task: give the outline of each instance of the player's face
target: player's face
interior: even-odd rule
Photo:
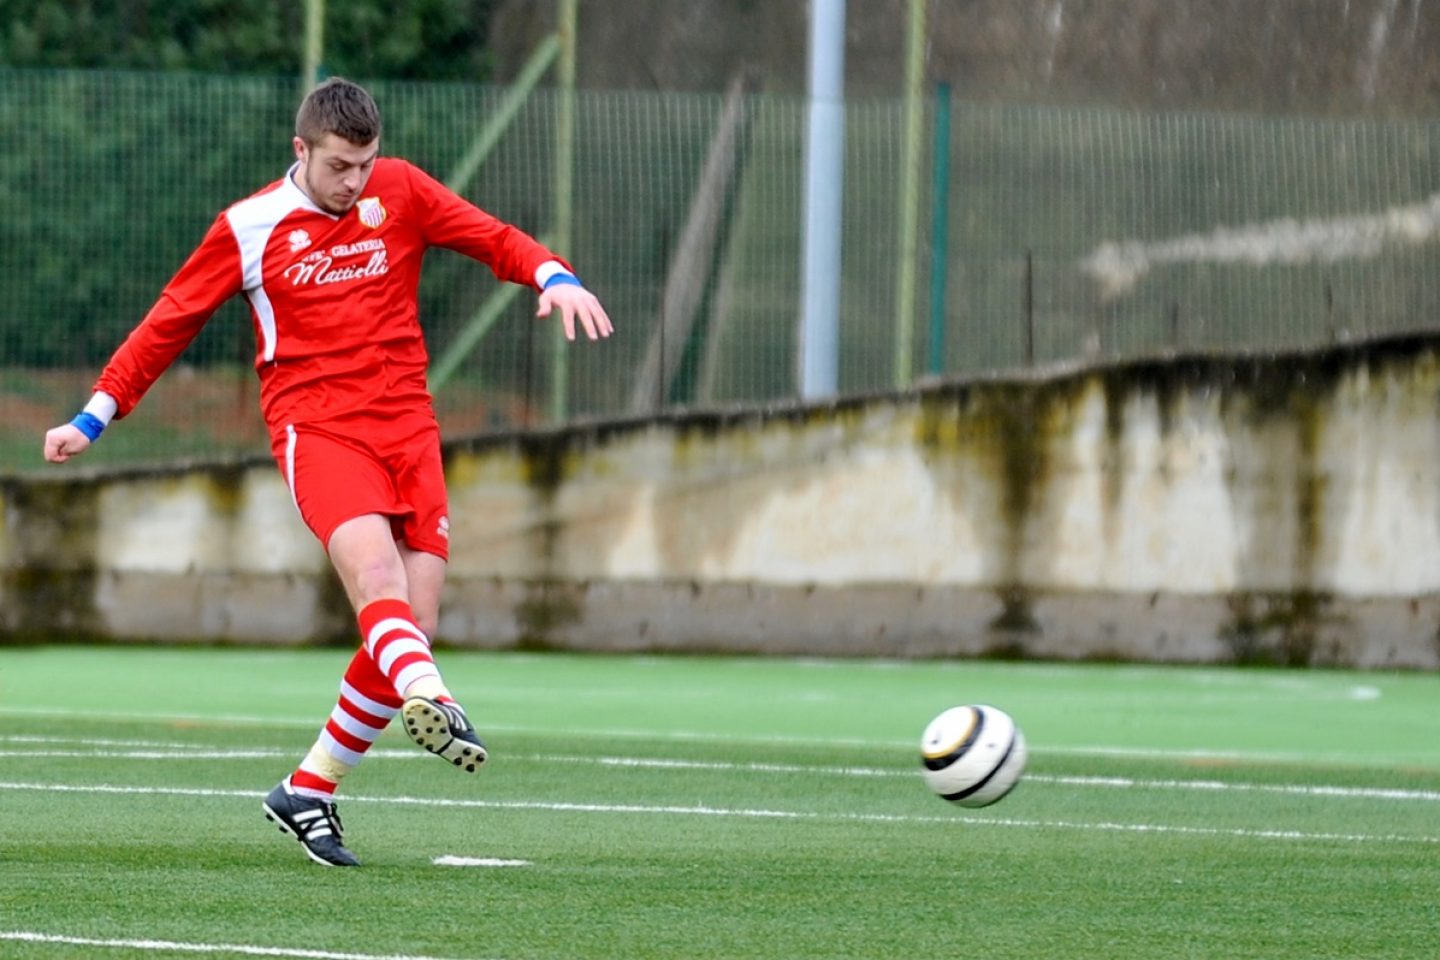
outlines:
[[[357,201],[369,178],[379,151],[379,140],[363,145],[356,145],[330,132],[311,148],[299,137],[294,139],[294,147],[299,166],[297,173],[299,184],[312,201],[323,210],[338,216],[347,212]]]

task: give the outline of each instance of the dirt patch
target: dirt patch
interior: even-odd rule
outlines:
[[[234,368],[207,370],[181,365],[163,376],[129,417],[86,457],[89,463],[163,462],[186,458],[219,455],[265,455],[268,451],[267,433],[259,410],[258,384],[251,370]],[[91,395],[95,371],[9,369],[0,372],[0,471],[30,470],[42,466],[39,457],[44,431],[71,418]],[[512,428],[528,422],[524,403],[509,397],[485,397],[452,388],[436,401],[443,433],[448,439]]]

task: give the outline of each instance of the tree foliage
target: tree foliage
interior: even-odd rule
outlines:
[[[294,76],[0,68],[0,221],[0,271],[6,295],[0,298],[0,366],[91,367],[103,361],[139,321],[221,209],[282,176],[294,159],[291,145],[298,91]],[[378,101],[385,119],[384,152],[411,160],[443,180],[456,170],[506,93],[489,85],[363,79]],[[549,137],[555,111],[553,96],[537,94],[462,192],[491,212],[536,234],[554,221],[548,187],[552,174]],[[445,343],[493,289],[487,271],[459,255],[438,250],[421,286],[421,314],[437,343]],[[191,365],[248,361],[255,346],[248,313],[240,297],[229,302],[185,356]],[[608,177],[599,181],[586,205],[603,224],[613,224],[615,204],[595,200]],[[590,222],[577,211],[573,220],[577,237]],[[598,272],[603,261],[597,256],[583,259]],[[654,201],[635,210],[653,214]]]
[[[0,263],[22,278],[0,310],[0,342],[9,361],[40,365],[85,364],[108,354],[202,233],[217,210],[277,176],[289,162],[289,139],[303,52],[305,3],[294,0],[6,0],[0,7],[0,137],[8,146],[0,157],[0,200],[10,212],[0,223]],[[351,76],[377,86],[408,81],[483,83],[489,79],[486,40],[492,0],[348,0],[326,4],[322,73]],[[244,357],[243,310],[226,308],[234,323],[215,325],[228,345],[201,352],[213,358]],[[389,116],[387,143],[399,143],[415,110]]]
[[[291,0],[6,0],[0,11],[0,64],[11,66],[174,71],[237,74],[298,74],[303,57],[305,4]],[[498,0],[415,0],[399,5],[390,0],[348,0],[326,4],[323,68],[326,73],[370,78],[486,82],[490,75],[487,38],[491,9]]]

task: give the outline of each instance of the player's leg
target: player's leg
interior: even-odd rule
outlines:
[[[296,836],[312,859],[325,865],[358,866],[359,860],[343,845],[341,825],[333,797],[343,777],[355,768],[402,704],[387,679],[376,667],[364,647],[354,655],[341,683],[339,699],[318,738],[297,769],[272,790],[262,805],[267,817],[283,831]]]
[[[407,594],[414,614],[424,633],[431,634],[437,629],[449,549],[448,501],[438,427],[432,418],[416,416],[401,424],[385,454],[398,493],[411,509],[396,519],[397,547],[406,576]],[[468,772],[475,772],[487,757],[486,749],[460,705],[445,690],[444,695],[433,695],[418,685],[408,691],[401,715],[405,731],[418,745]]]
[[[390,679],[377,667],[369,649],[362,645],[350,662],[341,683],[340,695],[313,745],[298,767],[269,793],[263,805],[266,816],[300,841],[311,858],[326,865],[358,865],[358,860],[342,844],[340,823],[333,796],[341,780],[356,766],[403,703]],[[348,441],[317,430],[300,433],[291,430],[275,438],[275,455],[303,519],[323,544],[347,518],[383,510],[401,510],[386,471],[371,452]],[[351,575],[349,579],[389,585],[391,592],[404,596],[404,572],[388,530],[388,521],[380,521],[388,535],[381,545],[395,557],[394,569],[387,574],[385,561],[374,564],[363,578]]]
[[[368,651],[362,647],[354,655],[343,677],[337,702],[313,746],[289,779],[293,789],[301,795],[331,800],[343,778],[360,763],[370,748],[399,710],[403,702],[396,694],[388,678],[377,668]]]
[[[428,637],[417,622],[435,623],[445,561],[436,557],[402,560],[387,517],[369,514],[339,523],[329,541],[331,559],[356,612],[363,641],[346,671],[338,700],[317,739],[297,769],[270,792],[263,806],[267,817],[300,840],[311,858],[326,865],[358,865],[358,860],[341,842],[341,827],[333,798],[339,783],[357,764],[403,705],[407,731],[420,746],[472,772],[486,759],[486,749],[443,683],[430,652]],[[406,567],[414,564],[414,580],[426,614],[417,619],[406,596],[413,578]]]
[[[395,540],[392,518],[408,511],[383,460],[372,448],[312,428],[298,434],[292,431],[284,465],[297,508],[307,525],[325,547],[359,622],[364,649],[394,689],[389,693],[403,695],[405,682],[439,673],[415,660],[428,660],[428,643],[422,643],[423,655],[395,663],[400,647],[382,659],[376,647],[389,648],[390,634],[371,636],[377,628],[398,619],[401,633],[423,637],[408,606],[408,577]],[[361,690],[368,696],[373,696],[377,691]]]
[[[443,557],[427,551],[416,549],[401,541],[397,546],[406,575],[410,603],[418,624],[428,636],[433,636],[438,628],[440,603],[447,571],[448,561]]]
[[[444,557],[396,543],[389,518],[372,515],[350,519],[336,528],[329,541],[330,557],[357,612],[364,647],[403,701],[402,712],[406,732],[418,745],[468,772],[475,772],[489,755],[465,713],[445,685],[410,600],[411,595],[422,601],[421,617],[431,625],[436,621],[445,565]]]
[[[400,697],[421,696],[442,700],[452,700],[431,653],[428,633],[422,628],[410,600],[410,576],[393,533],[389,517],[367,515],[346,520],[336,528],[329,541],[329,554],[358,618],[362,644]],[[433,614],[425,619],[433,623]]]
[[[449,695],[433,697],[417,689],[404,702],[402,720],[407,734],[421,747],[447,760],[462,770],[474,773],[487,758],[488,752],[462,707]],[[401,544],[400,549],[410,588],[411,605],[417,620],[429,634],[436,629],[447,560],[435,554]]]

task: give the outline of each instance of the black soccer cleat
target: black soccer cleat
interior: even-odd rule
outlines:
[[[290,783],[290,778],[286,777],[267,796],[262,805],[266,818],[277,824],[281,832],[295,836],[312,860],[326,866],[360,866],[359,860],[342,844],[342,825],[334,802],[295,793]]]
[[[454,703],[444,703],[421,697],[412,697],[405,701],[401,711],[406,732],[417,745],[468,772],[475,772],[488,758],[487,748],[477,735],[464,710]]]

